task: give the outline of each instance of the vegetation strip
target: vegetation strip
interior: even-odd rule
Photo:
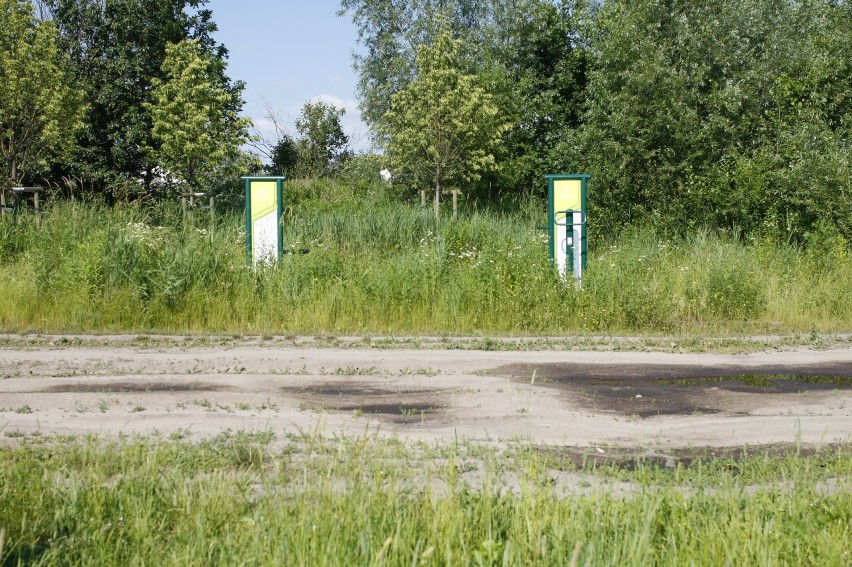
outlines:
[[[594,458],[610,448],[569,452],[517,442],[499,447],[460,442],[444,445],[410,444],[373,438],[325,438],[308,434],[284,436],[227,432],[196,444],[155,437],[118,441],[89,438],[34,438],[0,450],[0,527],[7,534],[0,563],[125,565],[134,561],[164,565],[247,563],[252,564],[451,564],[566,565],[579,548],[579,564],[702,564],[840,565],[848,563],[852,546],[852,458],[849,446],[756,448],[702,455],[700,450],[660,458],[641,450],[606,461]]]
[[[0,304],[0,330],[8,332],[217,334],[221,336],[314,336],[333,345],[351,342],[335,337],[438,337],[450,346],[460,343],[452,336],[482,336],[472,347],[486,349],[515,348],[500,336],[581,337],[561,339],[568,347],[651,348],[699,350],[732,343],[731,348],[768,348],[805,343],[816,347],[847,342],[852,312],[852,256],[839,253],[828,261],[821,253],[788,245],[744,243],[725,233],[701,233],[690,238],[665,240],[650,230],[637,230],[593,247],[582,291],[557,276],[536,226],[543,221],[545,206],[529,202],[504,212],[461,210],[458,221],[439,223],[426,211],[396,202],[385,189],[359,199],[351,189],[329,183],[307,187],[301,197],[294,187],[294,213],[284,222],[288,248],[311,247],[311,254],[285,257],[278,266],[255,270],[245,267],[243,224],[239,212],[224,214],[212,233],[184,221],[175,205],[102,207],[57,202],[42,214],[42,224],[0,222],[0,279],[6,300]],[[749,336],[781,337],[750,346]],[[328,200],[339,204],[330,210],[321,209]],[[536,339],[536,348],[551,339]]]

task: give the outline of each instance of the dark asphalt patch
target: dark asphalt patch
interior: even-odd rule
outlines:
[[[529,383],[535,374],[535,385],[564,391],[583,406],[593,410],[641,417],[729,412],[730,394],[744,393],[777,394],[796,394],[813,391],[852,390],[852,365],[836,363],[806,366],[725,366],[721,367],[670,365],[602,365],[558,363],[554,364],[512,364],[495,369],[490,374],[509,377]]]
[[[406,424],[420,423],[438,418],[442,410],[446,407],[443,390],[421,389],[393,389],[374,384],[356,384],[340,382],[324,382],[301,387],[284,387],[282,391],[297,398],[318,409],[345,412],[356,412],[366,415],[371,415],[397,423]]]

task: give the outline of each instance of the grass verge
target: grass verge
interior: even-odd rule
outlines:
[[[285,219],[285,247],[290,250],[310,249],[310,254],[287,254],[277,267],[246,268],[244,227],[241,213],[226,213],[213,228],[200,217],[183,220],[178,207],[169,204],[111,207],[75,202],[53,203],[44,215],[41,230],[28,218],[0,221],[0,330],[10,332],[120,332],[265,334],[278,335],[438,335],[519,336],[670,335],[681,337],[748,335],[826,335],[852,332],[852,260],[845,242],[824,238],[808,249],[761,241],[745,242],[728,233],[698,232],[684,239],[664,239],[651,229],[629,231],[613,242],[594,242],[582,291],[558,277],[547,255],[546,234],[536,228],[546,222],[544,204],[530,201],[508,210],[464,208],[457,221],[436,222],[429,212],[381,195],[357,197],[340,187],[340,194],[323,193],[295,199]]]
[[[847,565],[852,551],[852,453],[846,444],[805,452],[800,448],[665,460],[634,458],[602,462],[515,442],[501,448],[465,443],[430,445],[367,438],[325,438],[304,434],[278,439],[272,434],[226,433],[197,443],[157,438],[110,441],[101,439],[57,438],[26,440],[0,449],[0,530],[6,531],[0,564],[79,565],[209,565],[213,564],[280,565],[710,565],[731,564],[788,565]]]

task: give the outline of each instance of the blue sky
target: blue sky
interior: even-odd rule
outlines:
[[[346,110],[343,125],[356,151],[370,148],[368,129],[361,123],[355,96],[357,78],[352,68],[352,53],[357,47],[357,32],[349,16],[338,17],[339,0],[211,0],[208,4],[219,30],[214,37],[229,49],[228,75],[233,79],[246,82],[244,114],[252,118],[263,136],[274,138],[274,129],[266,116],[266,101],[271,105],[290,131],[295,134],[294,124],[305,101],[322,99]]]

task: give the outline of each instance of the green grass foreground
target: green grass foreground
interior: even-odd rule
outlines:
[[[852,328],[852,258],[842,237],[808,234],[809,247],[739,239],[728,233],[698,232],[684,239],[664,239],[649,229],[629,231],[613,242],[593,241],[583,291],[558,278],[548,257],[545,204],[531,200],[510,209],[463,207],[458,221],[435,221],[430,212],[380,192],[360,194],[341,185],[318,183],[288,186],[285,238],[288,250],[310,249],[310,254],[286,255],[277,268],[246,268],[244,222],[240,211],[224,214],[211,231],[204,213],[185,224],[178,205],[128,205],[109,208],[82,202],[52,202],[37,229],[31,216],[0,221],[0,331],[303,334],[492,334],[524,335],[602,333],[680,333],[684,334],[849,332]]]
[[[793,449],[781,453],[693,461],[668,468],[639,460],[629,466],[584,464],[558,453],[518,443],[500,449],[468,443],[445,445],[408,444],[371,438],[321,438],[305,435],[276,440],[272,434],[224,434],[198,443],[160,438],[126,440],[31,438],[0,451],[0,565],[560,565],[848,565],[852,557],[852,458],[849,446],[836,446],[802,457]],[[580,480],[573,493],[557,494],[556,479],[569,474]]]

